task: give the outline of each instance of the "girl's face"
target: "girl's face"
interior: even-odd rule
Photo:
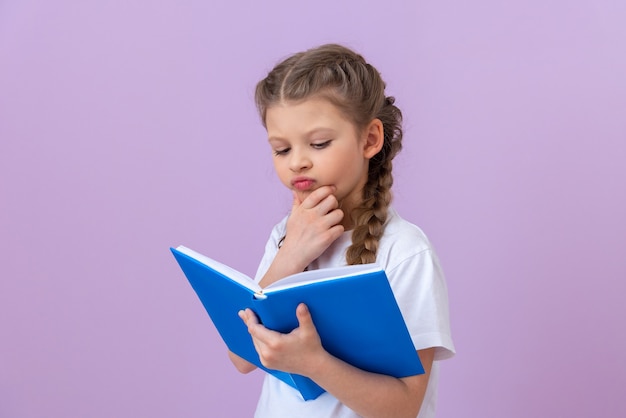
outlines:
[[[336,187],[335,196],[346,214],[362,201],[362,191],[367,179],[369,158],[376,154],[382,145],[382,139],[379,148],[372,144],[372,131],[379,132],[382,138],[382,124],[376,118],[362,134],[331,102],[322,98],[313,98],[298,102],[281,103],[268,108],[266,114],[266,124],[270,145],[272,149],[274,166],[280,180],[288,188],[295,191],[302,202],[313,190],[327,185]]]

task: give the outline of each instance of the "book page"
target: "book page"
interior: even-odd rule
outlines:
[[[306,271],[288,276],[273,283],[263,289],[263,293],[268,293],[288,288],[314,283],[344,278],[383,270],[378,264],[372,263],[370,264],[354,265]]]
[[[192,258],[218,272],[245,287],[257,293],[261,292],[262,288],[251,278],[245,274],[195,251],[181,245],[175,248],[180,252]]]

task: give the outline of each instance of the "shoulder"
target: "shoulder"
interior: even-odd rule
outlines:
[[[432,245],[424,232],[416,225],[404,219],[392,208],[390,208],[387,222],[385,226],[384,234],[380,241],[378,254],[380,263],[385,265],[386,269],[392,269],[397,265],[408,259],[424,254],[428,254],[432,255],[433,251]]]

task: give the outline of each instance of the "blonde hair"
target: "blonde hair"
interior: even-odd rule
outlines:
[[[380,152],[370,159],[367,183],[364,187],[362,203],[350,213],[354,224],[352,235],[352,245],[347,249],[346,258],[347,264],[361,264],[375,262],[379,241],[383,234],[389,206],[392,198],[391,189],[393,183],[392,170],[392,160],[401,149],[402,131],[402,113],[394,104],[394,98],[385,96],[385,84],[378,71],[359,54],[343,46],[335,44],[328,44],[292,55],[277,65],[256,85],[255,100],[262,121],[265,126],[266,110],[273,105],[287,101],[298,101],[313,97],[322,97],[330,101],[348,118],[353,122],[358,130],[362,130],[376,117],[383,123],[384,143]]]

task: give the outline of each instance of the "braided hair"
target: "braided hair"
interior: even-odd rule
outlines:
[[[327,99],[341,111],[360,130],[364,129],[373,119],[378,118],[383,124],[384,143],[380,152],[370,159],[369,164],[368,178],[364,187],[362,203],[350,213],[353,221],[352,243],[346,254],[346,261],[349,265],[375,262],[379,241],[383,234],[389,206],[392,199],[391,188],[393,183],[392,170],[392,160],[401,149],[402,131],[402,115],[400,109],[394,105],[394,98],[385,96],[385,84],[378,71],[359,54],[343,46],[335,44],[328,44],[292,55],[275,66],[264,79],[256,85],[255,100],[262,122],[265,126],[267,108],[279,103],[304,100],[315,96]]]

